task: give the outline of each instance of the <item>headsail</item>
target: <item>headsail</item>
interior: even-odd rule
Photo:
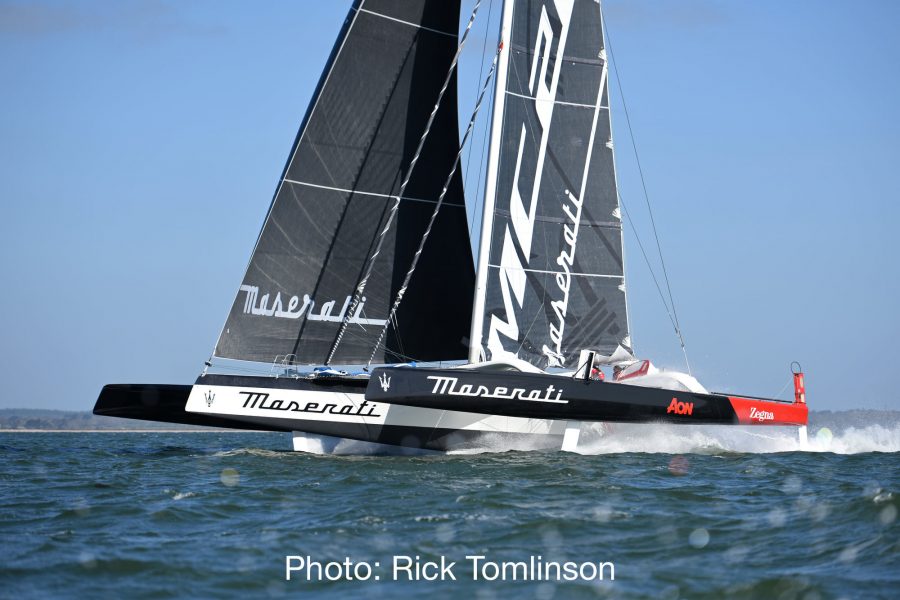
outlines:
[[[367,261],[444,80],[457,46],[459,3],[442,0],[357,0],[352,8],[302,124],[249,265],[214,353],[218,357],[271,363],[278,355],[293,355],[293,362],[311,364],[325,363]],[[442,209],[391,331],[375,362],[398,362],[410,357],[422,360],[465,358],[474,278],[461,178],[457,175],[452,181]],[[443,101],[393,226],[379,255],[360,306],[331,362],[352,365],[368,360],[391,303],[409,265],[458,148],[455,76]]]
[[[581,348],[593,348],[607,355],[629,344],[625,296],[621,222],[616,186],[612,148],[606,63],[600,7],[596,0],[508,0],[504,17],[504,35],[510,38],[503,56],[495,109],[485,207],[470,360],[515,355],[540,367],[573,366]]]

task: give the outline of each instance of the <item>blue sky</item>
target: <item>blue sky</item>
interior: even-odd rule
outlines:
[[[238,2],[39,2],[0,2],[0,203],[0,272],[5,288],[0,298],[0,369],[6,388],[0,407],[89,409],[104,382],[191,382],[208,357],[235,293],[291,143],[350,1]],[[900,185],[900,78],[898,74],[900,4],[889,0],[833,1],[604,0],[607,20],[694,374],[712,390],[774,396],[787,381],[790,360],[803,362],[812,408],[900,408],[893,370],[898,363],[900,269],[897,265]],[[637,351],[665,367],[683,365],[675,336],[629,227],[625,231],[630,312]],[[618,92],[614,94],[613,119],[621,193],[645,245],[653,245]],[[477,30],[462,66],[461,99],[464,114],[474,93],[483,33]]]

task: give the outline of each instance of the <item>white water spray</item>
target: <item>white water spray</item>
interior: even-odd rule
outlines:
[[[851,427],[835,432],[827,427],[810,427],[808,441],[804,444],[798,435],[797,428],[785,427],[683,426],[656,424],[605,424],[602,428],[585,424],[577,452],[586,455],[606,454],[630,452],[684,454],[688,453],[713,454],[724,452],[749,453],[766,453],[803,451],[848,454],[871,452],[900,452],[900,423],[887,426],[873,425],[858,428]]]

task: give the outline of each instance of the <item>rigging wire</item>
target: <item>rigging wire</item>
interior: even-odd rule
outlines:
[[[485,163],[485,156],[488,143],[490,136],[487,130],[483,136],[481,154],[479,162],[479,166],[478,175],[475,181],[480,182],[476,190],[475,204],[473,208],[473,218],[469,228],[469,235],[471,241],[475,223],[479,221],[479,228],[482,224],[478,218],[479,213],[478,208],[479,204],[484,201],[487,187],[487,181],[482,179],[482,174]],[[476,264],[479,258],[475,256]]]
[[[657,229],[650,202],[644,175],[637,148],[624,91],[614,55],[613,44],[604,20],[605,45],[609,48],[609,53],[622,102],[630,139],[640,178],[644,197],[651,223],[671,307],[670,319],[672,319],[676,334],[679,340],[689,375],[691,372],[691,368],[680,323],[678,318],[674,300]],[[629,221],[634,231],[633,221],[629,217]],[[644,253],[645,261],[647,258],[646,253]],[[667,312],[670,307],[666,306]],[[654,283],[656,279],[654,274]],[[635,237],[637,233],[635,229]]]
[[[446,179],[442,190],[416,252],[413,257],[411,265],[398,292],[390,311],[388,319],[383,327],[366,366],[367,370],[375,356],[392,319],[395,319],[396,312],[402,300],[435,221],[451,183],[453,177],[457,171],[462,153],[471,134],[486,93],[494,74],[503,45],[502,41],[498,46],[478,98],[450,172]]]
[[[494,0],[489,0],[489,11],[485,25],[485,32],[478,77],[475,83],[475,96],[476,98],[479,90],[479,83],[482,79],[484,66],[486,57],[486,49],[488,41],[488,31],[491,21]],[[469,236],[470,242],[474,224],[477,217],[477,211],[479,200],[479,196],[478,191],[481,186],[479,185],[484,156],[484,149],[488,135],[483,135],[484,140],[479,168],[478,176],[475,181],[476,186],[473,217],[469,223]],[[468,190],[468,183],[471,172],[470,167],[473,152],[475,148],[473,144],[469,146],[464,173],[464,195]],[[477,134],[478,130],[477,127],[473,131],[473,139]]]
[[[397,212],[402,198],[409,183],[445,93],[454,75],[459,58],[474,23],[479,8],[482,0],[476,0],[472,13],[451,63],[435,104],[431,112],[410,163],[404,180],[401,185],[392,205],[385,225],[379,236],[375,249],[369,258],[365,273],[358,283],[351,303],[324,364],[329,365],[362,298],[363,293],[369,278],[373,271],[375,262],[381,251],[384,240],[387,236]]]
[[[776,395],[770,397],[776,399],[780,399],[781,396],[788,387],[793,381],[793,376],[786,381],[784,385]]]
[[[621,195],[618,193],[619,203],[625,214],[627,221],[631,228],[652,278],[657,290],[674,330],[677,332],[678,328],[668,303],[663,293],[657,277],[633,221]]]

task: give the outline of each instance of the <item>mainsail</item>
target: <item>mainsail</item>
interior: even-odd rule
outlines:
[[[291,363],[324,364],[344,319],[350,322],[331,362],[339,365],[367,362],[459,148],[455,76],[448,88],[394,222],[382,247],[358,310],[347,316],[351,298],[368,261],[445,78],[457,46],[459,3],[442,0],[355,0],[300,129],[238,293],[216,347],[216,357],[265,362],[286,356]],[[458,359],[466,357],[475,277],[468,236],[462,182],[458,174],[452,181],[442,209],[386,341],[374,362]]]
[[[625,294],[621,224],[612,151],[606,62],[600,7],[596,0],[507,0],[502,37],[508,40],[501,59],[494,115],[474,316],[470,360],[516,356],[542,368],[574,366],[580,349],[591,348],[607,355],[629,346]]]

